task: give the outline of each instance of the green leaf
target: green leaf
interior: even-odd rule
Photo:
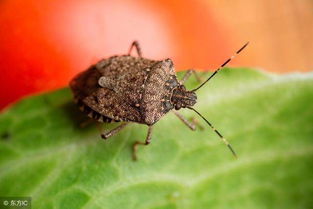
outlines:
[[[198,102],[194,107],[200,112],[230,141],[239,156],[236,160],[213,131],[193,112],[187,109],[180,112],[189,118],[195,116],[205,130],[191,131],[171,113],[167,115],[155,125],[152,142],[149,146],[139,148],[138,157],[140,161],[134,162],[131,158],[131,145],[137,140],[144,141],[148,127],[133,123],[115,136],[106,141],[100,139],[99,132],[95,124],[82,128],[78,125],[86,119],[73,103],[70,91],[66,89],[24,99],[0,115],[0,196],[31,196],[33,208],[97,209],[104,208],[146,209],[203,208],[313,208],[313,74],[270,75],[256,70],[242,69],[224,69],[204,87],[198,91]],[[196,83],[194,77],[188,83],[188,88],[195,87]],[[104,124],[102,129],[109,130],[117,124]]]

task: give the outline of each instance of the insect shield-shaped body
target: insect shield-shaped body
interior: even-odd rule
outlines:
[[[188,92],[183,83],[190,75],[191,71],[187,72],[182,81],[177,80],[174,68],[173,62],[169,59],[159,61],[142,58],[138,42],[133,42],[128,55],[114,56],[100,61],[85,71],[79,74],[69,83],[74,95],[74,98],[80,109],[90,117],[100,122],[125,122],[116,128],[106,133],[101,134],[102,138],[106,139],[118,132],[130,122],[145,124],[149,126],[147,137],[145,143],[136,141],[133,147],[134,153],[133,157],[136,159],[136,151],[138,145],[147,145],[150,143],[153,124],[160,120],[162,116],[174,109],[187,108],[192,109],[202,117],[197,111],[191,107],[195,104],[197,98],[195,92],[199,88],[210,79],[210,78],[197,89]],[[194,125],[177,112],[173,112],[187,125],[193,129]],[[136,47],[139,57],[129,56],[133,47]],[[213,127],[204,117],[203,119],[213,128]],[[218,135],[222,136],[214,129]]]
[[[185,104],[174,96],[172,102],[171,100],[173,93],[177,93],[184,94],[184,91],[176,77],[172,61],[168,59],[160,61],[149,60],[144,58],[125,55],[123,56],[115,56],[101,61],[73,79],[70,85],[74,93],[75,98],[80,104],[82,109],[84,109],[88,116],[101,122],[114,121],[135,122],[151,126],[159,120],[159,119],[176,106],[181,106]],[[189,104],[195,104],[196,96],[191,92],[193,101]]]

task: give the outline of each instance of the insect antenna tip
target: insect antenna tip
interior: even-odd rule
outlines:
[[[227,145],[230,150],[235,158],[238,159],[238,156],[230,144]]]

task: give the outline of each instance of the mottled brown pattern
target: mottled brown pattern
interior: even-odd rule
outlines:
[[[171,97],[174,89],[180,85],[176,78],[172,61],[168,59],[160,61],[151,60],[139,57],[124,55],[122,56],[114,56],[103,60],[92,66],[88,69],[78,75],[70,82],[70,86],[74,94],[75,100],[81,103],[81,106],[86,106],[82,109],[90,108],[92,113],[86,115],[90,117],[99,120],[99,114],[104,116],[104,123],[110,119],[117,121],[130,121],[150,125],[154,124],[158,120],[175,106],[171,101]]]
[[[128,55],[118,56],[114,56],[100,61],[85,71],[79,74],[69,83],[74,95],[74,99],[78,105],[81,111],[85,112],[87,116],[101,122],[123,121],[127,122],[101,135],[102,139],[107,139],[120,131],[130,122],[135,122],[148,125],[148,133],[145,142],[136,141],[133,145],[133,159],[137,160],[136,153],[139,145],[146,145],[150,144],[153,124],[160,120],[165,114],[173,109],[178,110],[182,108],[189,108],[199,115],[215,132],[229,148],[236,157],[236,154],[226,139],[215,129],[211,123],[192,107],[196,103],[197,97],[195,92],[204,85],[223,67],[232,59],[235,55],[230,58],[226,61],[204,82],[196,88],[190,91],[186,90],[184,83],[194,70],[187,71],[181,82],[178,81],[175,72],[173,63],[171,59],[167,59],[159,61],[142,58],[141,50],[137,41],[134,41],[131,46]],[[194,130],[194,125],[186,120],[183,116],[176,112],[175,114],[190,128]],[[133,47],[136,48],[139,57],[130,56]],[[248,44],[247,43],[237,51],[236,55],[240,53]]]
[[[172,75],[176,79],[172,61],[170,59],[166,59],[166,60],[159,62],[152,68],[147,80],[146,81],[143,96],[142,104],[141,104],[144,122],[146,124],[153,124],[156,122],[164,115],[173,108],[173,104],[167,107],[164,107],[163,103],[170,102],[170,98],[173,90],[175,86],[171,86],[173,87],[167,89],[166,82],[172,78]],[[178,81],[177,84],[178,86]]]

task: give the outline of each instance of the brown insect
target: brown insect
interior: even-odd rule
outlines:
[[[197,76],[194,70],[188,70],[180,81],[177,79],[173,63],[171,59],[160,60],[160,61],[143,58],[138,42],[134,41],[131,46],[127,55],[117,56],[113,56],[102,60],[76,76],[69,84],[73,92],[75,101],[79,106],[80,110],[84,112],[91,118],[101,122],[123,122],[121,125],[101,135],[102,139],[107,139],[120,131],[131,122],[148,125],[148,133],[145,142],[136,141],[133,146],[133,157],[136,161],[136,152],[139,145],[150,145],[153,125],[158,121],[166,114],[171,111],[191,129],[195,131],[195,124],[189,121],[176,111],[182,108],[189,108],[198,114],[210,126],[229,148],[235,157],[236,155],[228,141],[213,127],[211,123],[192,107],[196,103],[197,97],[195,92],[208,82],[215,74],[235,57],[233,56],[226,61],[205,81],[198,87],[190,91],[185,88],[184,83],[193,73]],[[138,57],[130,56],[131,52],[134,47],[136,48]],[[239,53],[249,44],[247,43],[235,53]]]

